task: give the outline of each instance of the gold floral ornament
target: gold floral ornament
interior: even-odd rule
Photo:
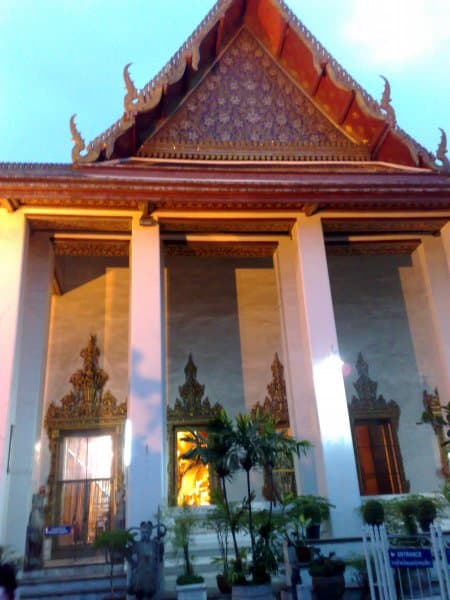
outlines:
[[[97,365],[100,354],[95,335],[91,335],[87,346],[79,353],[83,359],[83,368],[76,371],[69,380],[74,389],[61,399],[61,404],[50,403],[45,420],[45,426],[48,433],[59,426],[67,426],[69,422],[78,427],[98,421],[106,422],[111,421],[115,422],[119,418],[124,420],[126,416],[126,401],[118,405],[116,399],[109,390],[104,392],[104,387],[109,377],[107,373]]]
[[[253,415],[258,409],[260,413],[265,414],[275,419],[280,426],[289,427],[289,418],[285,379],[284,376],[284,369],[277,352],[271,366],[272,376],[272,380],[267,386],[268,397],[266,396],[263,404],[258,403],[253,407],[252,411]]]

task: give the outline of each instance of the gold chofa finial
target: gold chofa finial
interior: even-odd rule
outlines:
[[[380,104],[381,107],[385,113],[389,124],[391,127],[395,127],[396,123],[396,117],[394,109],[391,103],[391,92],[390,85],[388,80],[385,76],[381,75],[379,76],[384,80],[385,84],[383,93]]]
[[[446,155],[447,153],[447,137],[445,131],[441,128],[439,128],[441,132],[441,137],[436,154],[436,157],[440,162],[441,160],[442,170],[446,171],[450,171],[450,162]]]
[[[73,114],[70,120],[70,129],[72,137],[74,144],[72,150],[71,157],[73,163],[77,163],[82,161],[81,152],[86,149],[85,142],[77,128],[75,121],[76,114]]]
[[[132,63],[128,63],[124,68],[123,72],[123,76],[125,84],[126,94],[124,97],[124,112],[129,113],[133,111],[136,107],[136,102],[138,98],[138,92],[133,81],[132,80],[129,72],[129,68]]]

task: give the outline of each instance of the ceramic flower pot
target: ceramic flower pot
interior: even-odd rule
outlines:
[[[207,600],[206,582],[201,582],[197,583],[185,585],[177,585],[176,588],[177,596],[177,600]]]

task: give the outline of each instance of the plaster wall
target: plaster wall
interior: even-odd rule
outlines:
[[[378,383],[378,394],[382,394],[387,401],[393,399],[399,404],[401,411],[399,431],[399,440],[406,477],[411,483],[411,492],[427,492],[437,490],[442,483],[438,470],[436,442],[430,426],[416,424],[423,410],[422,400],[423,376],[434,377],[435,370],[432,355],[429,351],[428,341],[429,313],[424,297],[424,283],[419,270],[414,267],[410,255],[388,256],[328,256],[328,264],[339,343],[340,354],[343,361],[352,368],[345,378],[346,393],[349,403],[355,392],[353,385],[358,376],[354,368],[358,352],[362,353],[369,366],[369,376]]]
[[[100,351],[99,365],[110,375],[104,390],[109,389],[119,402],[124,402],[128,392],[128,329],[129,269],[109,267],[102,260],[78,258],[70,263],[73,284],[67,292],[52,297],[47,367],[43,417],[51,401],[57,403],[72,389],[69,380],[73,373],[83,367],[80,352],[87,344],[90,335],[95,333]],[[49,466],[48,439],[43,430],[41,447],[40,483],[45,484],[48,476]],[[91,273],[95,273],[95,277],[91,279]]]
[[[166,305],[168,402],[172,406],[178,396],[178,386],[185,382],[184,369],[190,352],[198,369],[197,378],[205,387],[205,393],[212,403],[219,402],[233,415],[250,408],[255,402],[264,400],[267,385],[271,380],[270,366],[277,351],[281,355],[281,342],[275,277],[271,260],[263,259],[168,257],[165,262],[166,269],[167,301]]]

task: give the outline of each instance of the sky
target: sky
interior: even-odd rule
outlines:
[[[212,0],[0,0],[0,161],[17,162],[70,162],[72,144],[68,121],[75,112],[78,128],[87,143],[115,122],[122,115],[124,90],[122,72],[125,65],[131,62],[131,75],[138,89],[152,79],[188,37],[213,5]],[[392,101],[399,126],[431,152],[436,151],[440,138],[439,126],[447,132],[450,145],[450,0],[287,0],[287,4],[322,44],[359,84],[379,101],[383,91],[382,73],[390,81]]]

